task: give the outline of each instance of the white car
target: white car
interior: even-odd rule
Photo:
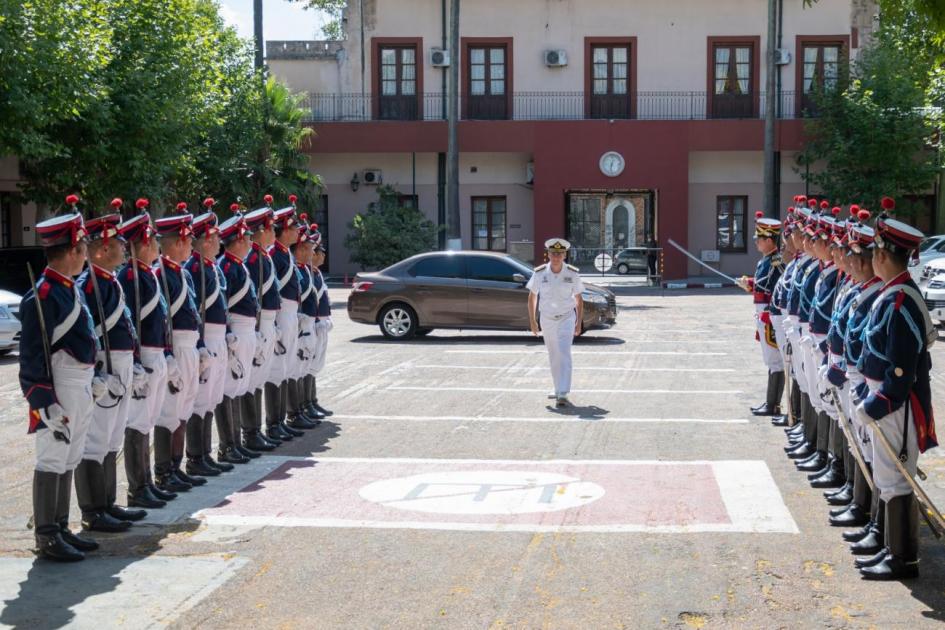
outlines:
[[[922,289],[922,294],[930,313],[932,319],[936,324],[940,324],[945,321],[945,269],[943,271],[932,277]]]
[[[936,235],[925,238],[920,245],[918,260],[910,261],[909,270],[913,280],[918,284],[931,277],[925,274],[925,269],[928,264],[935,260],[945,259],[945,235]]]
[[[915,282],[921,286],[928,282],[933,278],[941,274],[945,274],[945,257],[944,257],[931,260],[922,266],[917,278],[913,275]]]
[[[21,323],[19,318],[20,296],[12,292],[0,289],[0,356],[6,355],[18,348],[21,330]]]

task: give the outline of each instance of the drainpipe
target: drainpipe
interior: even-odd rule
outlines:
[[[450,52],[451,62],[449,70],[448,101],[448,153],[447,186],[447,249],[458,250],[462,247],[459,202],[459,159],[458,136],[459,101],[459,22],[460,0],[451,0],[450,19]]]
[[[768,18],[766,68],[766,91],[764,123],[764,201],[763,208],[767,216],[774,216],[778,213],[775,183],[775,174],[776,166],[775,161],[776,89],[776,77],[775,50],[777,46],[777,0],[768,0]]]
[[[359,0],[359,15],[360,37],[360,71],[361,93],[361,112],[362,120],[366,119],[366,81],[365,77],[366,69],[365,34],[364,5],[363,0]]]
[[[446,201],[445,194],[446,154],[438,151],[437,158],[437,225],[441,228],[438,232],[438,249],[443,250],[446,244]],[[442,68],[441,73],[441,120],[447,120],[447,100],[446,96],[447,74],[447,68]],[[441,0],[441,45],[444,50],[447,46],[447,9],[446,0]]]

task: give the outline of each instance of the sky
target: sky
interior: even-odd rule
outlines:
[[[304,9],[302,4],[283,0],[263,0],[263,27],[265,40],[310,40],[320,38],[320,27],[325,21],[325,16],[315,11]],[[227,24],[234,26],[242,37],[251,38],[253,34],[253,0],[219,0],[221,15]]]

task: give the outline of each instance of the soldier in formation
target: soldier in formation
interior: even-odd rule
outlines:
[[[268,194],[265,206],[244,216],[234,203],[232,217],[221,224],[213,211],[214,199],[204,200],[204,212],[195,218],[181,202],[174,213],[152,221],[145,198],[134,203],[138,214],[122,223],[120,199],[102,216],[84,222],[74,194],[65,200],[69,211],[36,226],[49,262],[21,303],[20,385],[29,405],[29,430],[37,439],[32,518],[38,556],[57,561],[79,561],[99,544],[68,529],[71,486],[75,483],[83,530],[120,533],[179,496],[291,439],[318,425],[329,412],[316,404],[315,375],[324,364],[331,311],[319,265],[320,233],[296,212],[294,195],[288,207],[273,212]],[[127,508],[117,505],[117,460],[123,455],[128,487]],[[218,433],[217,459],[212,458],[214,423]],[[266,433],[261,432],[263,396],[267,413]],[[151,464],[151,432],[154,436],[154,468]]]
[[[846,219],[841,208],[799,196],[788,213],[784,228],[783,256],[790,259],[774,290],[770,307],[771,321],[784,329],[776,338],[789,375],[788,416],[774,422],[787,425],[787,453],[814,488],[823,488],[827,502],[834,507],[827,518],[831,526],[853,528],[842,532],[864,580],[897,580],[918,577],[919,509],[932,513],[916,480],[918,455],[937,444],[931,405],[929,348],[937,335],[926,307],[908,271],[909,260],[916,254],[923,235],[919,231],[889,216],[896,206],[891,198],[882,199],[882,212],[870,226],[871,213],[853,204]],[[932,518],[929,525],[940,527],[942,521]]]

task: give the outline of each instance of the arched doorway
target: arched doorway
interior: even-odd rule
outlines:
[[[609,202],[605,209],[604,247],[608,249],[621,249],[636,246],[636,212],[630,200],[622,197],[616,197]]]

